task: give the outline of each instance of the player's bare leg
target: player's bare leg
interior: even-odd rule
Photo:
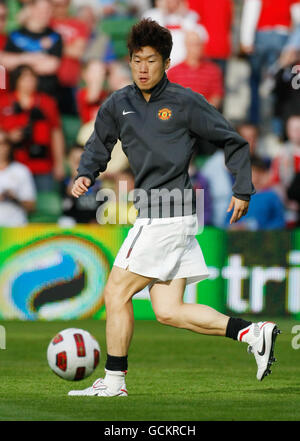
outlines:
[[[186,284],[186,279],[173,279],[175,280],[164,282],[156,282],[152,287],[150,291],[151,300],[153,309],[159,322],[168,325],[186,329],[203,334],[207,334],[225,336],[227,326],[229,317],[208,306],[199,304],[188,304],[183,302],[183,297]]]
[[[134,329],[134,321],[132,301],[132,296],[147,286],[152,280],[152,278],[148,278],[131,272],[115,266],[113,266],[104,290],[104,295],[106,310],[106,330],[107,352],[107,358],[105,370],[106,374],[104,379],[97,379],[92,386],[83,390],[70,391],[68,395],[87,396],[99,396],[103,397],[124,396],[128,395],[125,381],[125,377],[127,370],[127,360],[128,352]]]
[[[231,337],[230,338],[248,343],[248,352],[254,355],[257,365],[257,379],[261,381],[266,376],[271,373],[270,367],[275,360],[274,355],[274,349],[275,341],[279,331],[276,324],[271,322],[265,322],[251,323],[239,318],[235,318],[229,317],[205,305],[195,304],[185,304],[183,301],[183,296],[186,284],[186,279],[177,279],[167,282],[156,282],[150,290],[150,293],[153,309],[159,322],[172,326],[187,329],[202,334]]]
[[[113,266],[104,291],[104,295],[106,310],[106,330],[107,354],[118,357],[127,356],[129,347],[133,333],[134,327],[134,321],[132,301],[132,296],[143,289],[150,283],[152,279],[131,272],[115,266]]]

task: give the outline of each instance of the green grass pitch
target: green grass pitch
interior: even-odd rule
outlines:
[[[156,322],[136,322],[134,335],[129,355],[129,371],[127,377],[129,398],[67,397],[69,389],[89,387],[96,378],[103,376],[105,360],[105,321],[86,320],[63,322],[0,322],[6,329],[7,337],[6,350],[0,350],[0,421],[53,421],[57,420],[72,421],[187,421],[262,420],[267,421],[300,420],[300,350],[292,349],[292,327],[298,323],[284,318],[277,321],[283,333],[278,336],[275,348],[275,355],[278,361],[272,366],[272,375],[260,382],[256,380],[256,364],[253,356],[246,353],[247,345],[225,338],[198,335],[187,331],[163,326]],[[102,352],[100,364],[92,376],[79,382],[71,382],[60,379],[49,369],[46,358],[46,352],[49,341],[57,332],[68,327],[78,327],[90,331],[99,341]]]

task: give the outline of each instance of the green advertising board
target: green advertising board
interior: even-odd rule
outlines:
[[[69,319],[91,317],[98,319],[105,319],[105,308],[103,298],[103,290],[115,257],[129,230],[129,226],[101,226],[79,225],[73,228],[61,228],[56,225],[32,224],[21,228],[0,228],[0,319],[43,320]],[[300,230],[291,231],[249,232],[233,231],[229,232],[208,227],[196,237],[202,249],[210,274],[209,278],[197,284],[187,286],[184,297],[185,302],[206,304],[224,313],[241,316],[250,313],[260,316],[290,315],[300,320]],[[135,319],[155,320],[147,287],[141,292],[136,294],[133,298]]]

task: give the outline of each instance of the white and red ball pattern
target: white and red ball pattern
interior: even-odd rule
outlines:
[[[97,341],[88,331],[76,328],[69,328],[61,331],[53,338],[49,344],[47,351],[47,355],[48,363],[53,372],[65,380],[75,381],[81,380],[91,375],[99,363],[101,352],[100,347]]]

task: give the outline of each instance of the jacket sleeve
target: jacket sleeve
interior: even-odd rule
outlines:
[[[105,172],[107,165],[111,158],[111,153],[119,137],[119,131],[117,122],[113,116],[113,105],[111,97],[104,103],[103,103],[98,112],[95,123],[93,132],[86,144],[77,170],[78,172],[76,179],[82,176],[90,178],[93,185],[100,172]]]
[[[241,137],[215,107],[209,104],[205,98],[201,95],[191,91],[187,106],[188,116],[187,114],[189,128],[191,132],[219,147],[224,149],[225,161],[226,166],[233,176],[235,180],[232,189],[234,196],[239,199],[249,201],[252,194],[256,192],[252,182],[251,171],[250,152],[249,145],[246,140]]]

